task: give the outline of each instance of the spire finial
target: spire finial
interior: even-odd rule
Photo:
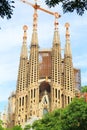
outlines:
[[[24,34],[23,39],[26,39],[27,37],[26,30],[27,32],[28,28],[27,25],[25,25],[23,26]]]
[[[28,30],[28,29],[27,25],[24,25],[23,28],[24,31]]]
[[[33,16],[33,30],[37,30],[37,19],[38,15],[36,9]]]
[[[33,30],[31,42],[31,45],[36,45],[37,44],[38,46],[38,42],[37,31],[37,17],[38,19],[37,9],[35,7],[33,17]]]
[[[60,38],[58,28],[59,23],[58,22],[58,18],[62,17],[61,16],[59,13],[55,12],[54,16],[55,15],[54,30],[54,34],[53,41],[53,46],[59,44],[60,44]]]
[[[27,57],[28,56],[27,47],[27,32],[28,28],[27,25],[24,25],[23,28],[24,32],[23,39],[23,43],[21,51],[21,57]]]
[[[69,38],[70,36],[69,30],[70,24],[68,23],[65,24],[66,30],[66,38]]]
[[[55,20],[54,24],[55,26],[55,30],[59,29],[58,28],[59,23],[58,22],[58,18],[62,17],[61,16],[59,13],[55,12],[54,16],[55,14]]]
[[[37,20],[38,16],[37,12],[37,0],[35,0],[35,5],[36,7],[34,7],[34,11],[33,18],[33,30],[36,31],[37,31]]]
[[[70,24],[68,23],[65,24],[66,30],[66,39],[65,52],[66,55],[72,56],[71,52],[70,43],[70,35],[69,30]]]

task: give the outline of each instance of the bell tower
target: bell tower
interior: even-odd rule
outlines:
[[[25,25],[23,28],[24,31],[23,42],[21,50],[20,59],[19,69],[18,73],[18,77],[16,91],[16,117],[15,124],[17,125],[24,124],[27,119],[27,97],[28,99],[27,93],[28,95],[27,90],[27,69],[28,57],[27,42],[27,31],[28,27]]]
[[[69,23],[67,23],[65,24],[66,30],[66,41],[64,55],[64,107],[69,104],[72,100],[72,99],[75,95],[75,87],[74,84],[75,86],[74,81],[74,72],[72,60],[72,56],[70,44],[70,39],[69,26],[70,26]]]
[[[37,25],[37,17],[38,19],[37,9],[34,9],[33,22],[33,30],[31,42],[30,49],[29,63],[28,72],[28,89],[29,101],[28,105],[29,104],[28,108],[29,114],[28,116],[31,117],[29,116],[37,115],[38,113],[37,108],[38,110],[39,98],[37,95],[40,95],[38,94],[39,92],[38,86],[39,74],[39,49],[38,51],[39,47],[38,42]]]
[[[51,74],[52,72],[51,83],[51,93],[52,91],[51,95],[52,93],[51,98],[52,98],[51,101],[51,109],[53,110],[57,108],[60,108],[61,106],[61,51],[60,38],[58,28],[58,23],[59,22],[55,21],[55,27],[53,40],[52,55],[52,67]]]

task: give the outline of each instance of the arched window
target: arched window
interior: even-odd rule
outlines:
[[[19,98],[19,106],[21,106],[21,98]]]
[[[22,99],[22,105],[24,105],[24,96]]]

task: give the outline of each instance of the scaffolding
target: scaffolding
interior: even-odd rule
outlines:
[[[80,69],[78,69],[74,68],[74,72],[75,80],[75,85],[76,91],[80,91],[81,89],[81,73]]]

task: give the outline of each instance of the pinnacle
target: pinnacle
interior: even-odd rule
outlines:
[[[26,25],[24,25],[23,28],[24,31],[28,30],[28,26]]]

